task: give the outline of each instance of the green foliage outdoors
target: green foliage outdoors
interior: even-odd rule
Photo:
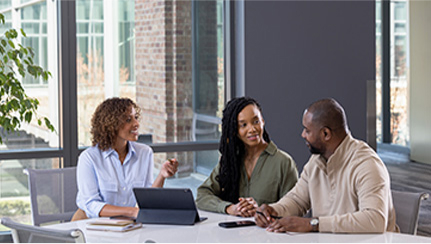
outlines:
[[[27,215],[31,213],[31,210],[30,203],[25,201],[19,200],[15,200],[11,201],[0,201],[0,216],[5,217],[10,217],[22,215]]]
[[[20,127],[22,123],[30,123],[33,118],[37,119],[39,127],[44,123],[47,128],[53,132],[55,129],[47,117],[38,117],[36,112],[38,108],[39,102],[36,98],[28,98],[21,84],[20,79],[28,75],[32,76],[36,79],[42,78],[43,80],[47,81],[51,73],[42,69],[39,65],[34,64],[33,59],[35,55],[32,47],[25,47],[20,44],[16,44],[20,35],[15,29],[8,29],[3,35],[0,40],[0,124],[4,132],[8,133],[17,131]],[[5,22],[4,15],[0,14],[0,24],[4,26]],[[26,39],[26,33],[20,28],[20,33]],[[2,136],[0,133],[0,144],[4,143]]]

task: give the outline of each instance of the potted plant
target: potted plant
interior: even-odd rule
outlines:
[[[46,81],[52,74],[33,62],[34,52],[32,48],[23,46],[17,41],[21,34],[25,39],[26,33],[20,28],[20,35],[16,29],[9,29],[3,35],[0,40],[0,125],[3,129],[3,133],[9,133],[18,131],[22,123],[30,123],[34,117],[41,127],[43,123],[50,131],[56,131],[48,118],[36,116],[39,102],[36,98],[31,98],[27,96],[20,80],[28,75],[36,79],[41,78]],[[1,25],[5,24],[5,17],[0,12],[0,19]],[[2,144],[5,134],[0,134],[0,144]]]

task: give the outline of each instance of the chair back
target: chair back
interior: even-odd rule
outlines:
[[[22,224],[15,222],[8,218],[1,218],[1,224],[11,229],[13,239],[14,243],[85,243],[85,238],[83,232],[79,229],[63,230],[51,229],[43,227]]]
[[[67,167],[69,168],[55,169],[25,169],[24,171],[28,176],[28,180],[31,202],[32,218],[33,224],[38,226],[41,224],[51,222],[65,222],[70,221],[73,215],[78,208],[76,204],[77,187],[76,178],[76,167]]]
[[[192,141],[196,141],[198,139],[203,139],[197,137],[203,137],[207,139],[212,139],[216,138],[217,134],[218,126],[222,123],[221,119],[215,116],[206,115],[202,114],[194,113],[193,115],[191,133],[191,139]]]
[[[401,191],[392,190],[392,194],[394,206],[396,214],[396,222],[400,229],[401,233],[416,235],[418,222],[419,211],[421,200],[426,200],[429,196],[429,194],[425,193],[401,192]]]

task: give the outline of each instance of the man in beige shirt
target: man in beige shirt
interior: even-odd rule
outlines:
[[[305,111],[303,117],[303,130],[302,135],[312,155],[304,168],[300,178],[294,188],[276,203],[269,205],[264,204],[260,206],[255,216],[257,225],[273,232],[307,232],[314,231],[340,233],[382,233],[386,231],[399,231],[395,223],[395,212],[392,200],[389,175],[385,166],[373,149],[363,142],[354,138],[350,135],[344,110],[334,99],[324,99],[313,103]],[[313,218],[298,217],[303,215],[312,208]],[[278,220],[276,216],[283,217]]]

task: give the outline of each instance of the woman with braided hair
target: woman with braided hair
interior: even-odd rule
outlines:
[[[287,193],[296,183],[298,175],[295,163],[290,155],[279,149],[270,139],[266,130],[261,108],[257,101],[249,97],[232,98],[228,103],[223,111],[222,126],[222,133],[219,148],[221,155],[220,161],[205,182],[198,188],[197,199],[197,205],[200,209],[210,211],[245,217],[250,217],[254,215],[258,205],[265,203],[274,203]]]

